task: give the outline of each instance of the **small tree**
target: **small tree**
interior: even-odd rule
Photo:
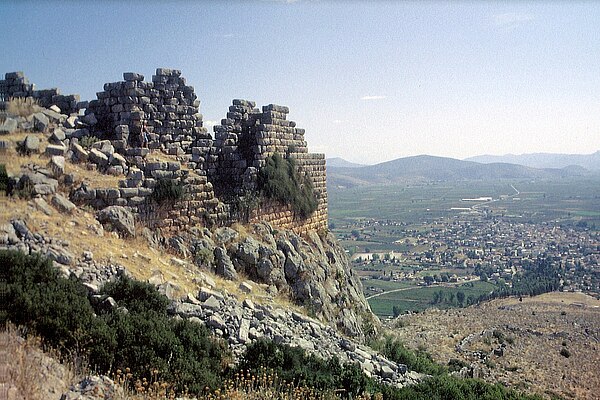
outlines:
[[[464,292],[460,291],[459,290],[456,294],[456,298],[459,304],[462,305],[463,305],[465,300],[465,296]]]

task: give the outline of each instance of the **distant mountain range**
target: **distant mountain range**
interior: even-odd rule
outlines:
[[[335,165],[345,164],[337,161],[332,164],[327,164],[328,185],[332,187],[348,187],[375,184],[408,183],[415,182],[440,181],[487,180],[502,179],[523,179],[560,178],[582,176],[591,173],[586,169],[579,166],[570,166],[563,168],[534,168],[526,166],[508,163],[482,163],[435,156],[421,155],[398,159],[378,164],[359,167],[340,167]]]
[[[354,163],[338,157],[333,157],[335,158],[328,158],[327,161],[327,167],[346,168],[358,168],[366,166],[363,164]]]
[[[517,155],[509,154],[501,156],[485,155],[477,156],[465,159],[465,161],[472,161],[482,163],[496,163],[500,162],[505,163],[517,164],[535,168],[563,168],[569,166],[579,166],[592,171],[596,171],[600,170],[600,151],[596,151],[595,153],[582,155],[583,154],[567,154],[545,153],[534,153]]]

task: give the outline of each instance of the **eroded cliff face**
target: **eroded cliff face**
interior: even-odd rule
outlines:
[[[316,317],[333,326],[345,334],[361,340],[375,331],[379,325],[377,318],[372,314],[362,291],[362,286],[358,278],[351,269],[347,255],[332,233],[311,231],[302,237],[291,231],[273,228],[266,222],[236,227],[236,229],[223,227],[211,232],[206,229],[196,231],[189,235],[178,236],[170,239],[170,244],[183,252],[189,251],[197,264],[229,279],[236,279],[242,275],[254,281],[270,285],[270,290],[289,295],[292,300],[306,309],[309,315]]]

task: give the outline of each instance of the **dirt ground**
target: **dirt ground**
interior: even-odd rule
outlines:
[[[424,348],[439,362],[446,364],[451,358],[462,361],[468,366],[462,372],[493,382],[500,382],[517,389],[541,394],[548,398],[555,394],[565,398],[582,399],[600,399],[600,301],[581,293],[557,293],[544,294],[536,297],[500,299],[464,309],[443,310],[431,309],[423,313],[402,316],[391,324],[392,331],[413,348]]]

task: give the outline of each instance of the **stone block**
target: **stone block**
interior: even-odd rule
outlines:
[[[96,148],[92,148],[88,153],[88,157],[89,161],[102,167],[107,166],[109,160],[107,156]]]
[[[71,213],[75,211],[76,207],[72,202],[62,195],[58,193],[55,193],[52,197],[51,203],[61,212],[66,213]]]
[[[56,128],[53,133],[50,137],[49,139],[51,143],[58,144],[62,144],[62,142],[66,139],[66,135],[64,131],[60,128]]]
[[[37,131],[41,132],[45,132],[49,124],[49,120],[47,116],[43,113],[39,112],[34,114],[33,115],[33,121],[34,127]]]
[[[52,175],[56,178],[57,178],[63,175],[65,171],[65,158],[62,156],[52,156],[47,166],[52,172]]]
[[[47,146],[45,150],[45,154],[51,156],[64,156],[67,150],[66,146],[62,145],[63,144],[57,145],[51,144]]]
[[[0,135],[3,134],[11,134],[13,133],[17,130],[18,126],[18,121],[15,119],[11,118],[7,118],[1,125],[0,123]]]
[[[34,153],[39,152],[40,141],[38,136],[34,135],[28,135],[25,139],[23,144],[24,148],[27,153]]]
[[[144,75],[138,73],[130,72],[126,72],[124,73],[123,74],[123,78],[126,82],[143,81],[144,79]]]
[[[77,143],[73,143],[71,147],[71,149],[73,152],[73,160],[77,162],[87,162],[89,153],[81,146]]]

